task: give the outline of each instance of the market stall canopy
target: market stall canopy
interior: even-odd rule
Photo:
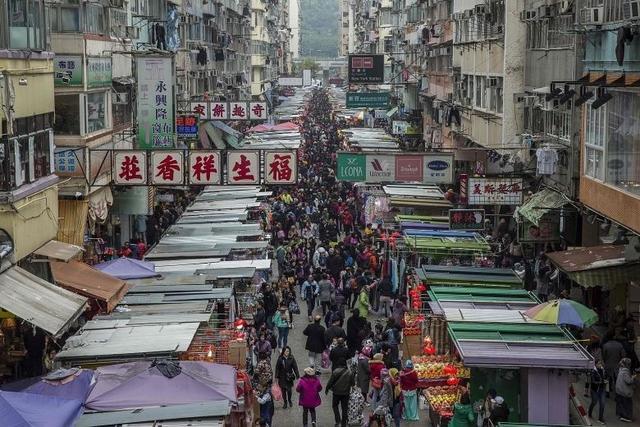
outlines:
[[[105,302],[109,312],[115,307],[125,294],[128,288],[126,283],[119,279],[95,269],[84,263],[77,261],[71,261],[67,263],[59,262],[52,262],[50,263],[53,276],[56,284],[60,286],[84,296]]]
[[[530,222],[538,226],[541,218],[548,212],[562,207],[571,201],[563,194],[546,188],[536,193],[525,203],[517,209],[516,217],[523,217]]]
[[[153,263],[125,257],[121,257],[107,262],[95,265],[95,269],[99,270],[109,275],[123,280],[132,279],[146,278],[159,276],[160,274],[155,272],[155,266]]]
[[[428,293],[430,299],[429,304],[434,314],[445,315],[447,320],[480,321],[515,321],[520,322],[528,320],[520,313],[540,303],[534,294],[523,289],[513,289],[478,286],[462,286],[458,287],[444,286],[430,286]],[[485,317],[491,312],[494,317]],[[515,313],[504,313],[507,311]]]
[[[89,394],[94,384],[93,379],[94,374],[92,370],[73,368],[69,369],[57,369],[40,378],[36,377],[36,382],[22,388],[9,391],[21,391],[36,394],[78,400],[83,403]]]
[[[198,321],[190,323],[141,325],[112,326],[102,329],[95,329],[83,328],[75,335],[67,339],[64,347],[56,356],[56,360],[77,365],[91,361],[107,360],[142,357],[166,357],[178,355],[187,350],[200,324]]]
[[[627,284],[640,276],[640,262],[634,261],[628,261],[625,257],[625,245],[601,245],[590,247],[580,247],[564,251],[554,252],[546,254],[553,264],[568,275],[575,282],[586,287],[602,286],[604,288],[612,288],[620,284]]]
[[[51,240],[34,252],[35,255],[51,258],[66,262],[83,252],[83,248],[82,247],[62,242],[55,240]]]
[[[14,392],[0,391],[0,419],[3,426],[36,426],[59,427],[66,427],[74,425],[76,419],[82,414],[83,408],[83,402],[80,400],[66,399],[64,398],[25,392]]]
[[[484,285],[487,287],[518,288],[522,288],[522,281],[512,269],[453,266],[424,265],[416,271],[418,277],[432,285],[436,284],[453,286]]]
[[[593,357],[565,330],[555,325],[535,324],[485,323],[465,322],[448,322],[449,333],[465,366],[469,367],[514,368],[518,367],[568,369],[592,369],[594,365]]]
[[[155,407],[138,408],[131,410],[127,410],[85,413],[79,418],[74,427],[90,427],[124,425],[136,425],[140,423],[146,423],[143,425],[153,425],[150,423],[160,423],[164,425],[179,425],[172,423],[182,421],[181,425],[200,425],[208,427],[224,427],[225,423],[224,418],[231,413],[231,403],[225,399],[220,401]]]
[[[74,293],[61,288],[40,278],[17,266],[14,266],[0,274],[0,307],[22,319],[40,328],[56,337],[65,332],[71,323],[81,315],[85,307],[87,299]]]
[[[205,362],[186,361],[176,362],[155,362],[142,361],[101,367],[96,370],[96,384],[85,404],[88,409],[106,411],[208,402],[225,401],[236,402],[236,371],[232,366]]]

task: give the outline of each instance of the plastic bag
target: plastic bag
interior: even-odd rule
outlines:
[[[301,313],[300,308],[296,301],[291,301],[289,305],[289,311],[293,314],[299,314]]]
[[[322,356],[321,365],[323,369],[328,369],[331,365],[331,364],[329,356],[329,351],[327,348],[322,354]]]
[[[281,401],[283,398],[282,392],[280,387],[277,383],[273,383],[271,387],[271,389],[272,395],[275,401]]]

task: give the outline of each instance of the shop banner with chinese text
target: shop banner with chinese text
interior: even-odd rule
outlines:
[[[175,146],[175,135],[174,131],[175,121],[174,96],[173,90],[174,86],[174,66],[172,58],[161,56],[144,56],[136,58],[137,102],[137,148],[143,149],[156,148],[171,148]]]

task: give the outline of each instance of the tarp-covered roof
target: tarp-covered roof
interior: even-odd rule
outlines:
[[[598,246],[576,248],[565,251],[546,253],[547,257],[573,280],[583,286],[590,287],[596,286],[609,287],[614,287],[620,284],[627,284],[634,279],[640,278],[640,263],[626,261],[623,245],[600,245]]]
[[[537,226],[539,226],[539,221],[546,213],[555,209],[558,209],[569,203],[569,199],[561,193],[546,188],[534,194],[528,201],[518,208],[517,215],[523,217]]]
[[[68,327],[83,312],[87,299],[83,297],[56,286],[40,278],[17,266],[14,266],[0,274],[0,307],[55,336],[62,334]]]
[[[51,262],[51,268],[56,284],[85,296],[91,298],[106,302],[108,311],[112,310],[122,298],[126,292],[128,288],[125,282],[119,279],[97,270],[84,263],[76,261],[71,261],[67,263],[59,262]]]
[[[227,401],[236,402],[236,371],[232,366],[206,362],[184,361],[179,362],[180,372],[171,378],[163,374],[160,368],[147,361],[142,361],[101,367],[96,370],[96,384],[86,402],[86,407],[95,410],[120,410],[147,407],[167,406],[202,402]]]
[[[131,258],[122,257],[109,261],[95,265],[95,269],[99,270],[109,275],[123,280],[130,279],[136,279],[160,276],[155,271],[155,266],[152,262],[147,262]]]

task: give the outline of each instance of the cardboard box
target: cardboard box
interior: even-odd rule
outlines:
[[[229,364],[234,366],[240,369],[246,369],[246,363],[247,349],[246,345],[244,341],[233,341],[229,343],[229,349],[228,347],[229,354],[228,356]]]

